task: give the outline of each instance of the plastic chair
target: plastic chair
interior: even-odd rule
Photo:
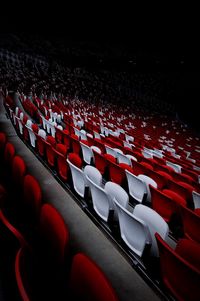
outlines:
[[[167,165],[173,168],[175,172],[180,173],[181,173],[181,168],[183,168],[179,165],[169,161],[166,161],[166,165]]]
[[[56,156],[55,158],[54,146],[50,143],[46,141],[48,140],[43,140],[43,141],[45,145],[45,149],[47,161],[50,167],[50,168],[54,168],[55,166]]]
[[[156,237],[158,245],[160,257],[160,267],[162,280],[165,285],[170,291],[177,300],[182,301],[186,300],[195,301],[199,300],[200,275],[200,270],[191,264],[181,256],[174,250],[161,238],[159,234],[156,234]]]
[[[95,151],[94,150],[94,155],[95,167],[100,171],[102,175],[104,175],[106,168],[108,165],[108,161],[104,156],[104,155]]]
[[[190,239],[182,238],[184,239],[179,239],[176,246],[175,251],[183,258],[198,269],[200,272],[200,256],[199,258],[200,250],[200,244]]]
[[[44,204],[41,208],[39,222],[39,232],[41,239],[41,243],[44,248],[44,254],[45,258],[48,257],[48,260],[52,261],[55,265],[61,265],[65,263],[66,257],[68,253],[69,243],[69,232],[68,228],[63,219],[61,215],[52,205],[48,204]],[[41,245],[37,247],[41,248]]]
[[[56,164],[57,168],[57,172],[60,177],[62,180],[62,181],[66,182],[68,178],[69,167],[67,162],[66,159],[65,155],[64,155],[58,151],[54,149],[54,152],[56,157],[57,165]]]
[[[150,185],[151,201],[152,207],[156,212],[162,216],[167,223],[169,223],[171,219],[172,215],[174,215],[178,210],[178,206],[177,202],[173,201],[173,199],[169,196],[165,194],[157,189],[151,186]]]
[[[126,178],[126,176],[124,168],[123,168],[119,165],[114,162],[110,161],[108,162],[109,178],[113,183],[114,181],[116,184],[123,185],[124,181]],[[125,163],[120,163],[123,164]]]
[[[103,185],[102,180],[102,178],[103,180],[102,175],[98,169],[92,166],[88,165],[87,164],[84,168],[84,172],[85,176],[86,176],[92,180],[93,182],[102,187]]]
[[[106,181],[105,188],[104,186],[105,191],[109,194],[114,204],[114,198],[116,198],[121,205],[128,210],[130,210],[129,203],[129,197],[126,191],[119,185],[113,182],[109,181],[107,183]]]
[[[141,175],[138,175],[138,178],[142,180],[146,185],[146,189],[147,193],[146,200],[147,202],[151,202],[151,195],[150,191],[149,186],[150,185],[156,188],[157,188],[158,185],[157,184],[152,178],[143,174],[139,174]]]
[[[9,142],[7,142],[5,146],[4,155],[4,159],[5,163],[8,168],[8,169],[12,166],[12,162],[15,155],[15,148],[13,144]]]
[[[127,170],[125,170],[126,175],[128,183],[129,193],[136,201],[141,203],[145,201],[147,196],[147,187],[145,183],[135,175]]]
[[[194,205],[194,209],[200,208],[200,194],[195,191],[193,191],[192,194]]]
[[[26,165],[23,159],[19,156],[15,156],[12,162],[12,179],[16,187],[19,189],[21,188],[24,180],[24,177],[26,173]]]
[[[105,145],[106,153],[111,155],[116,158],[117,158],[117,152],[112,148],[107,145]]]
[[[92,160],[94,156],[93,157],[93,152],[91,148],[85,144],[80,141],[80,143],[82,151],[83,159],[85,162],[85,163],[90,165]]]
[[[83,198],[84,198],[85,194],[85,189],[87,186],[87,182],[85,178],[85,176],[83,170],[79,167],[78,167],[71,162],[70,158],[70,156],[72,160],[72,156],[69,155],[67,159],[67,162],[69,165],[72,177],[73,185],[75,191]]]
[[[186,237],[200,243],[200,217],[199,215],[195,213],[195,210],[193,211],[183,206],[180,206],[180,209],[182,220],[184,232],[185,237]]]
[[[156,231],[165,241],[168,236],[169,232],[169,227],[168,225],[162,217],[154,210],[148,207],[141,204],[137,204],[134,208],[133,214],[140,219],[145,222],[149,229],[150,234],[151,236],[151,240],[152,242],[150,250],[150,255],[158,257],[159,253],[155,236]]]
[[[4,132],[0,132],[0,154],[2,154],[4,150],[6,144],[7,138],[6,134]]]
[[[128,247],[136,254],[140,257],[142,257],[146,246],[151,244],[151,238],[148,227],[147,226],[142,220],[138,218],[127,210],[118,202],[116,198],[114,198],[114,201],[116,206],[119,219],[119,221],[121,237]]]
[[[65,285],[64,280],[66,276],[66,264],[68,259],[69,237],[69,233],[67,225],[64,222],[62,217],[56,209],[51,204],[44,204],[41,209],[39,224],[39,232],[37,244],[33,250],[30,250],[24,247],[20,248],[16,256],[15,263],[15,274],[19,292],[23,301],[34,300],[44,300],[46,299],[51,300],[60,299],[63,294]]]
[[[35,142],[37,138],[36,139],[36,135],[32,129],[33,128],[29,128],[26,124],[25,127],[27,128],[29,135],[30,142],[32,147],[35,148]]]
[[[122,163],[124,163],[130,166],[132,166],[131,160],[127,155],[119,153],[117,153],[117,159],[119,164]]]
[[[27,219],[31,221],[33,219],[34,222],[36,222],[39,216],[39,214],[42,202],[42,193],[41,188],[38,181],[37,180],[34,176],[28,174],[24,176],[23,191],[24,204],[26,205],[26,209],[28,210],[27,215]]]
[[[78,253],[73,257],[71,270],[70,277],[70,283],[69,288],[70,286],[71,296],[72,300],[85,300],[106,301],[118,301],[118,298],[110,282],[107,278],[104,273],[98,265],[89,257],[82,253]]]
[[[114,210],[112,201],[110,197],[106,191],[87,176],[86,177],[90,188],[92,199],[92,201],[93,207],[95,211],[103,220],[107,222],[112,209],[113,210]]]

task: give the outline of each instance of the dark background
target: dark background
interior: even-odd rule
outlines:
[[[197,14],[199,10],[195,7],[186,6],[182,3],[176,6],[168,4],[156,5],[144,3],[140,3],[140,8],[133,3],[122,2],[106,4],[96,2],[92,4],[73,2],[73,7],[66,2],[61,3],[57,2],[39,4],[28,2],[20,5],[19,3],[14,6],[10,4],[7,8],[1,10],[0,27],[0,31],[4,33],[12,32],[29,34],[36,34],[41,35],[45,38],[53,39],[59,37],[66,43],[77,43],[85,41],[90,42],[98,49],[98,47],[105,48],[111,45],[117,49],[124,49],[129,53],[129,57],[107,58],[103,62],[105,68],[127,69],[132,72],[153,72],[158,70],[162,72],[166,72],[176,77],[176,84],[169,93],[163,93],[164,100],[169,102],[174,103],[181,118],[189,122],[199,130],[198,111],[200,88],[200,63],[199,30],[200,26]],[[130,65],[130,55],[136,60],[136,64]],[[96,62],[90,58],[86,60],[95,66]]]

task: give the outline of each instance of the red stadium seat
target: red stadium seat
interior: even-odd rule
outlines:
[[[185,237],[189,238],[199,243],[200,243],[200,217],[197,213],[196,214],[194,209],[194,211],[187,208],[183,206],[180,207],[180,208],[183,225],[184,233]]]
[[[70,279],[70,288],[73,300],[80,300],[78,299],[84,300],[107,301],[117,301],[118,299],[116,294],[109,281],[106,277],[101,269],[88,257],[84,254],[80,253],[74,256],[72,264]]]
[[[195,266],[186,260],[180,255],[179,256],[180,251],[173,250],[160,236],[160,235],[156,233],[156,237],[158,245],[160,257],[160,267],[162,280],[165,285],[170,291],[177,300],[182,301],[186,300],[195,301],[199,300],[200,276],[200,270]]]

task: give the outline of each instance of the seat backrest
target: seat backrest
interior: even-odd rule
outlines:
[[[109,217],[110,211],[111,210],[113,210],[113,204],[110,197],[104,189],[95,183],[87,176],[86,177],[87,181],[88,181],[91,192],[92,198],[93,207],[96,212],[103,220],[107,222]]]
[[[147,187],[145,183],[135,175],[127,170],[125,170],[126,175],[128,183],[129,193],[135,200],[141,203],[144,201],[147,195]]]
[[[167,165],[173,168],[175,172],[181,173],[181,166],[172,162],[168,161],[166,161],[166,165]]]
[[[195,191],[193,191],[192,194],[194,205],[194,207],[195,209],[200,208],[200,193],[199,193]]]
[[[180,239],[179,239],[175,248],[176,253],[177,253],[183,258],[198,269],[200,272],[200,256],[199,258],[200,250],[200,244],[190,239],[184,238]]]
[[[114,198],[116,198],[121,205],[125,208],[127,209],[129,200],[129,197],[127,193],[120,185],[110,181],[106,182],[106,183],[104,188],[107,193],[111,196],[111,198],[113,201],[114,203]]]
[[[200,271],[184,259],[165,242],[157,232],[156,237],[158,245],[160,257],[160,266],[162,281],[171,292],[177,300],[182,301],[186,300],[195,301],[199,300],[200,275]]]
[[[153,154],[152,151],[145,149],[144,149],[141,151],[144,157],[147,158],[153,158]]]
[[[184,235],[188,238],[189,238],[199,243],[200,243],[200,217],[199,215],[195,213],[195,211],[189,209],[183,206],[180,206],[181,215],[183,224],[184,231]]]
[[[7,165],[8,164],[10,166],[11,166],[15,153],[15,148],[13,144],[9,142],[7,142],[5,146],[4,155],[4,159]]]
[[[126,178],[126,176],[124,168],[123,168],[119,165],[114,162],[110,161],[109,161],[108,165],[109,175],[110,180],[120,185],[123,185],[124,181]]]
[[[151,238],[148,227],[147,226],[143,221],[127,210],[120,204],[116,198],[114,198],[114,200],[116,207],[119,219],[119,221],[121,237],[131,250],[139,256],[142,257],[146,245],[151,243]]]
[[[70,154],[67,159],[67,162],[69,165],[72,177],[73,185],[75,190],[80,196],[84,198],[85,192],[85,188],[87,185],[87,181],[86,181],[84,173],[82,169],[73,164],[69,158],[70,158]],[[76,162],[76,158],[72,158],[75,159],[75,163],[77,163],[77,162],[82,165],[81,159],[77,161]]]
[[[26,174],[24,178],[23,188],[24,200],[25,203],[29,209],[30,212],[33,217],[39,217],[39,212],[41,207],[42,199],[42,193],[41,188],[38,181],[37,181],[35,177],[29,174]]]
[[[93,153],[94,155],[94,159],[96,168],[102,173],[100,174],[104,174],[104,173],[108,164],[108,160],[100,153],[94,151]]]
[[[64,263],[65,259],[66,252],[68,251],[69,237],[69,233],[68,228],[65,223],[61,215],[52,205],[48,204],[44,204],[41,209],[40,216],[39,229],[43,242],[45,242],[45,248],[49,257],[49,252],[53,258],[53,260],[61,264]]]
[[[115,292],[106,276],[99,266],[97,266],[95,262],[89,257],[82,253],[78,253],[73,257],[70,278],[70,287],[72,298],[72,300],[84,300],[107,301],[118,301],[118,298]]]
[[[169,227],[168,225],[162,217],[154,210],[148,207],[141,204],[137,204],[134,208],[133,214],[137,217],[144,221],[148,227],[151,235],[152,243],[150,251],[150,254],[154,256],[158,257],[158,250],[157,243],[155,237],[155,232],[159,233],[161,237],[165,240],[167,237],[169,233]]]
[[[107,145],[105,145],[106,153],[111,155],[116,158],[117,158],[117,152],[112,148]]]
[[[168,222],[170,221],[172,216],[177,210],[177,203],[171,198],[167,195],[152,186],[150,186],[151,198],[152,208],[163,217],[166,222]]]
[[[130,166],[132,166],[131,159],[126,156],[125,154],[117,153],[117,157],[118,163],[124,163]]]
[[[28,130],[30,140],[31,146],[35,148],[36,135],[32,129],[33,128],[29,128],[26,124],[25,126]]]
[[[93,157],[93,152],[89,146],[85,144],[80,141],[80,145],[82,150],[83,159],[87,164],[91,164],[91,160]]]
[[[28,119],[26,123],[27,127],[31,128],[32,124],[32,120]]]
[[[26,171],[26,165],[23,159],[19,156],[15,156],[12,163],[12,178],[16,186],[16,187],[21,188],[20,186],[22,185]]]
[[[74,153],[69,153],[68,158],[69,161],[74,165],[79,168],[82,168],[82,161],[78,154]]]
[[[40,136],[44,139],[46,140],[46,138],[47,134],[46,134],[45,130],[41,129],[39,129],[38,134]]]
[[[94,145],[93,145],[90,147],[92,151],[96,152],[101,154],[101,149],[98,147]]]
[[[0,132],[0,151],[2,152],[3,151],[6,144],[6,142],[7,138],[5,133],[4,132]]]
[[[86,165],[84,168],[84,174],[90,178],[93,182],[100,186],[102,186],[102,176],[99,170],[96,168],[90,165]]]
[[[138,175],[139,180],[140,179],[146,184],[147,194],[146,200],[149,202],[151,202],[151,195],[150,191],[149,186],[150,185],[156,188],[157,188],[158,185],[157,184],[152,178],[143,174],[139,174],[141,175]]]

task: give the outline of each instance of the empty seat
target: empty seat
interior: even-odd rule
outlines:
[[[125,154],[117,153],[117,157],[118,163],[124,163],[130,166],[132,166],[131,159],[127,156]]]
[[[180,173],[181,173],[181,169],[182,167],[178,164],[172,163],[174,162],[166,161],[166,165],[169,166],[173,168],[175,172]]]
[[[125,208],[128,210],[130,210],[131,209],[129,205],[129,197],[126,191],[119,185],[113,182],[109,181],[105,183],[105,190],[110,196],[114,204],[114,198],[116,198],[119,203]]]
[[[92,166],[88,165],[87,164],[84,168],[84,174],[89,178],[95,183],[100,186],[103,186],[102,177],[102,175],[98,169]]]
[[[5,163],[9,170],[10,166],[11,168],[12,163],[15,153],[15,148],[13,144],[9,142],[7,142],[5,146],[4,155],[4,159]]]
[[[136,254],[140,257],[142,257],[146,246],[150,245],[151,243],[151,236],[148,228],[145,222],[138,218],[133,214],[131,213],[126,209],[118,202],[116,198],[114,200],[116,206],[119,219],[119,221],[121,237],[128,247]]]
[[[73,258],[70,276],[70,292],[72,300],[84,300],[107,301],[118,301],[118,298],[113,288],[112,287],[110,282],[105,275],[99,266],[89,257],[82,253],[77,253]]]
[[[138,178],[142,180],[146,185],[146,194],[147,192],[146,200],[147,202],[151,202],[151,195],[150,191],[149,186],[150,185],[156,188],[157,188],[158,185],[157,184],[152,178],[143,174],[139,174],[141,175],[138,175]]]
[[[0,154],[1,156],[3,152],[5,147],[7,138],[5,133],[4,132],[0,132]]]
[[[23,159],[19,156],[15,156],[12,163],[12,179],[14,183],[15,186],[19,189],[23,188],[22,187],[23,182],[25,174],[26,174],[26,165]]]
[[[129,193],[136,201],[141,203],[145,201],[146,200],[147,192],[147,187],[145,183],[135,175],[127,170],[125,170],[126,175],[128,183]]]
[[[155,236],[155,233],[159,233],[160,236],[165,240],[167,239],[169,232],[169,227],[168,225],[162,217],[154,210],[148,207],[141,204],[137,204],[134,208],[133,214],[145,222],[149,229],[150,234],[152,243],[151,242],[150,255],[158,257],[159,255],[157,244]]]
[[[194,211],[187,208],[183,206],[180,206],[182,220],[184,233],[185,237],[189,238],[199,243],[200,243],[200,217],[199,215],[195,213],[195,209]]]
[[[193,190],[192,195],[194,204],[194,208],[196,209],[200,208],[200,194],[198,192],[194,191]]]
[[[39,231],[38,240],[33,250],[28,249],[24,247],[20,248],[16,255],[15,264],[16,283],[17,283],[19,292],[23,301],[34,300],[45,300],[43,299],[53,300],[58,299],[59,301],[65,292],[65,285],[66,287],[65,279],[68,272],[67,268],[69,240],[69,233],[68,228],[59,212],[50,204],[44,204],[41,209],[39,224]]]
[[[200,276],[200,270],[191,264],[181,256],[174,250],[161,238],[159,234],[156,234],[156,237],[158,245],[160,257],[160,267],[162,280],[165,285],[170,291],[177,300],[181,301],[186,300],[195,301],[199,300]]]
[[[75,191],[83,198],[84,198],[85,194],[85,188],[87,187],[87,183],[83,170],[81,169],[82,165],[82,162],[80,158],[77,154],[72,153],[68,155],[67,162],[69,165],[72,177],[73,185]]]
[[[93,152],[91,148],[85,144],[80,141],[81,148],[82,150],[83,160],[84,160],[86,164],[91,164],[91,163],[93,159]]]
[[[48,257],[48,260],[52,260],[52,264],[61,265],[65,263],[66,257],[68,253],[69,243],[69,233],[68,228],[63,219],[61,215],[52,205],[48,204],[44,204],[41,208],[39,222],[39,229],[41,240],[40,241],[44,249],[43,251],[47,254],[44,254],[45,258]],[[38,246],[40,249],[41,245]]]
[[[23,206],[25,206],[22,213],[21,211],[21,213],[27,223],[27,225],[34,226],[37,223],[42,202],[42,193],[40,185],[36,178],[33,176],[28,174],[24,176],[23,193]],[[28,232],[28,226],[26,230],[25,225],[26,224],[23,224],[24,231]]]
[[[92,201],[93,207],[95,211],[103,220],[107,222],[109,218],[112,209],[113,210],[114,208],[113,203],[110,196],[109,195],[103,188],[98,185],[91,179],[87,176],[86,176],[90,189],[92,197]]]
[[[152,208],[162,216],[167,223],[169,223],[171,219],[172,215],[173,215],[177,212],[178,208],[178,206],[177,202],[173,201],[173,199],[169,196],[165,194],[157,189],[151,186],[150,185],[151,198]]]

